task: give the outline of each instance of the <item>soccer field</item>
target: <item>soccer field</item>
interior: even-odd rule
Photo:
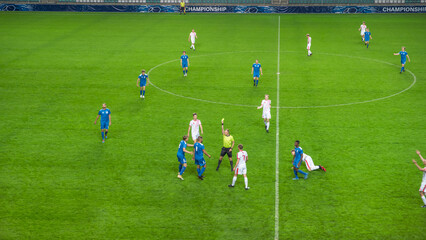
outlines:
[[[277,235],[281,239],[423,239],[426,213],[418,192],[422,176],[412,162],[417,148],[426,155],[425,99],[426,83],[426,14],[346,15],[287,15],[189,14],[185,16],[163,14],[14,12],[0,14],[0,135],[0,239],[273,239]],[[200,181],[190,155],[184,181],[177,180],[178,164],[176,154],[179,142],[186,133],[193,112],[197,112],[204,129],[204,146],[212,158],[207,159],[206,180]],[[221,118],[238,144],[242,143],[249,156],[247,165],[250,190],[245,191],[243,177],[239,176],[235,188],[228,188],[233,176],[226,156],[219,171],[215,171],[222,145]],[[306,180],[293,181],[291,150],[298,139],[301,147],[316,163],[326,167],[328,172],[312,171]],[[112,122],[107,141],[102,144],[99,124],[93,124],[103,101],[111,111]],[[270,134],[265,132],[261,111],[255,108],[268,93],[273,105]],[[146,91],[146,99],[140,99],[136,80],[142,68],[149,70],[150,83]],[[373,34],[369,49],[361,42],[358,29],[364,19]],[[411,59],[406,72],[400,74],[400,57],[392,54],[399,51],[405,45]],[[251,67],[257,58],[262,65],[263,71],[258,87],[253,87]],[[179,59],[183,50],[188,52],[190,65],[187,77],[183,77]],[[189,50],[188,35],[193,27],[197,33],[196,51]],[[306,33],[312,36],[312,57],[306,55]]]

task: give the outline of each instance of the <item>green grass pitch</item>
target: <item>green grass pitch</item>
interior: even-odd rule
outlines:
[[[272,109],[271,132],[265,133],[260,109],[213,103],[218,102],[259,106],[265,92],[269,94],[274,107],[277,102],[278,15],[190,14],[183,16],[170,14],[65,13],[0,13],[0,190],[0,239],[273,239],[275,230],[276,108]],[[422,175],[411,162],[417,148],[426,154],[425,122],[426,108],[426,79],[425,14],[388,15],[281,15],[279,64],[280,78],[280,107],[337,105],[365,101],[389,96],[409,87],[414,80],[409,71],[399,75],[400,57],[392,55],[405,45],[412,61],[406,67],[417,76],[417,83],[406,92],[380,101],[352,105],[321,108],[280,108],[279,116],[279,239],[424,239],[426,212],[418,193]],[[184,174],[185,182],[176,178],[178,166],[176,153],[179,141],[186,132],[193,112],[197,112],[204,127],[204,143],[212,158],[207,160],[206,180],[198,181],[192,160]],[[249,156],[248,169],[249,191],[244,190],[243,178],[239,177],[234,189],[227,188],[233,177],[226,157],[219,172],[215,170],[222,142],[220,123],[222,116],[237,144],[242,143]],[[290,149],[297,138],[306,153],[312,156],[315,163],[325,165],[327,172],[312,172],[308,180],[292,181]],[[148,85],[145,100],[140,99],[136,81],[141,68],[149,69],[175,59],[151,71],[150,79],[157,87],[178,95],[210,101],[206,102],[175,96]],[[112,123],[107,141],[102,145],[99,125],[92,124],[104,101],[112,111]],[[251,66],[257,57],[262,65],[264,73],[257,88],[252,87]],[[364,19],[373,36],[369,50],[361,41],[358,28]],[[178,62],[182,50],[187,50],[190,58],[188,77],[184,78]],[[193,27],[198,35],[195,52],[189,50],[188,35]],[[306,32],[312,35],[312,57],[306,57]]]

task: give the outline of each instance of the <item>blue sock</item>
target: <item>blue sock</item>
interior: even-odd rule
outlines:
[[[204,172],[206,168],[205,167],[201,167],[203,168],[199,171],[199,177],[200,175],[201,177]]]
[[[185,73],[189,72],[187,71],[189,70],[185,70]]]
[[[104,132],[102,132],[102,139],[104,139]]]
[[[404,68],[406,67],[402,67],[402,70],[406,69]]]
[[[369,44],[367,44],[367,49],[369,46]]]
[[[143,90],[143,97],[145,94],[145,90]]]
[[[183,70],[183,74],[185,74],[185,70]]]
[[[308,174],[302,171],[303,170],[298,170],[298,172],[304,175],[306,175]]]
[[[258,80],[256,80],[256,87],[258,84]]]
[[[180,172],[180,174],[181,176],[184,172],[186,168],[185,166],[182,166],[182,168]]]
[[[297,172],[298,171],[294,170],[295,177],[298,178]]]
[[[183,166],[182,164],[179,164],[179,171],[180,173]]]
[[[142,95],[142,89],[140,92],[140,95]]]
[[[255,86],[256,84],[256,80],[253,80],[254,84]]]
[[[198,167],[197,169],[197,173],[199,174],[200,173],[200,169]]]

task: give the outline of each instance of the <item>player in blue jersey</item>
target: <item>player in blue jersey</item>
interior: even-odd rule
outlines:
[[[109,127],[111,124],[111,111],[107,108],[106,103],[103,103],[102,105],[102,109],[99,110],[98,115],[94,123],[96,125],[98,119],[101,118],[100,123],[101,132],[102,138],[102,142],[104,143],[107,136]]]
[[[263,75],[263,71],[262,70],[261,65],[257,59],[256,58],[256,62],[252,65],[252,69],[251,73],[253,74],[253,78],[254,84],[252,85],[258,87],[258,83],[260,75]]]
[[[405,47],[402,47],[402,50],[398,53],[394,53],[394,55],[400,55],[401,57],[401,63],[402,65],[400,73],[405,72],[405,65],[407,58],[409,62],[411,62]]]
[[[372,40],[371,33],[368,28],[367,28],[364,34],[364,40],[367,47],[368,48],[369,46],[369,42],[371,38]]]
[[[187,162],[185,157],[185,153],[193,154],[193,152],[187,151],[186,148],[188,146],[190,147],[194,145],[190,144],[187,144],[188,136],[183,136],[183,140],[181,140],[179,146],[177,154],[177,156],[179,163],[179,172],[177,177],[182,180],[184,180],[182,176],[187,166]]]
[[[137,86],[140,87],[140,98],[145,98],[145,88],[149,83],[149,78],[147,74],[145,74],[145,70],[143,69],[142,68],[142,72],[138,77],[137,82]]]
[[[204,176],[202,175],[204,172],[206,168],[206,162],[205,162],[203,154],[207,155],[210,159],[211,157],[205,150],[205,148],[203,144],[202,145],[203,140],[203,136],[199,136],[196,143],[194,145],[194,153],[193,160],[195,160],[195,164],[197,165],[198,178],[201,180],[203,180]]]
[[[298,172],[304,175],[304,178],[307,179],[308,177],[308,173],[306,173],[299,169],[303,158],[303,151],[301,147],[299,145],[300,143],[298,139],[296,142],[295,140],[295,150],[294,148],[295,153],[293,157],[293,168],[295,176],[296,177],[292,179],[294,180],[298,180],[299,178],[297,174]]]
[[[183,55],[179,58],[181,59],[180,61],[183,71],[183,75],[186,76],[187,76],[189,64],[189,57],[190,56],[186,55],[186,51],[183,51]]]

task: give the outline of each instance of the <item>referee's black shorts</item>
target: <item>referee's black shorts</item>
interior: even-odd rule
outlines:
[[[183,12],[185,8],[186,7],[180,7],[180,11]]]
[[[230,159],[232,156],[232,151],[229,150],[232,148],[227,148],[223,147],[221,151],[221,152],[220,156],[222,157],[226,155],[227,154]]]

